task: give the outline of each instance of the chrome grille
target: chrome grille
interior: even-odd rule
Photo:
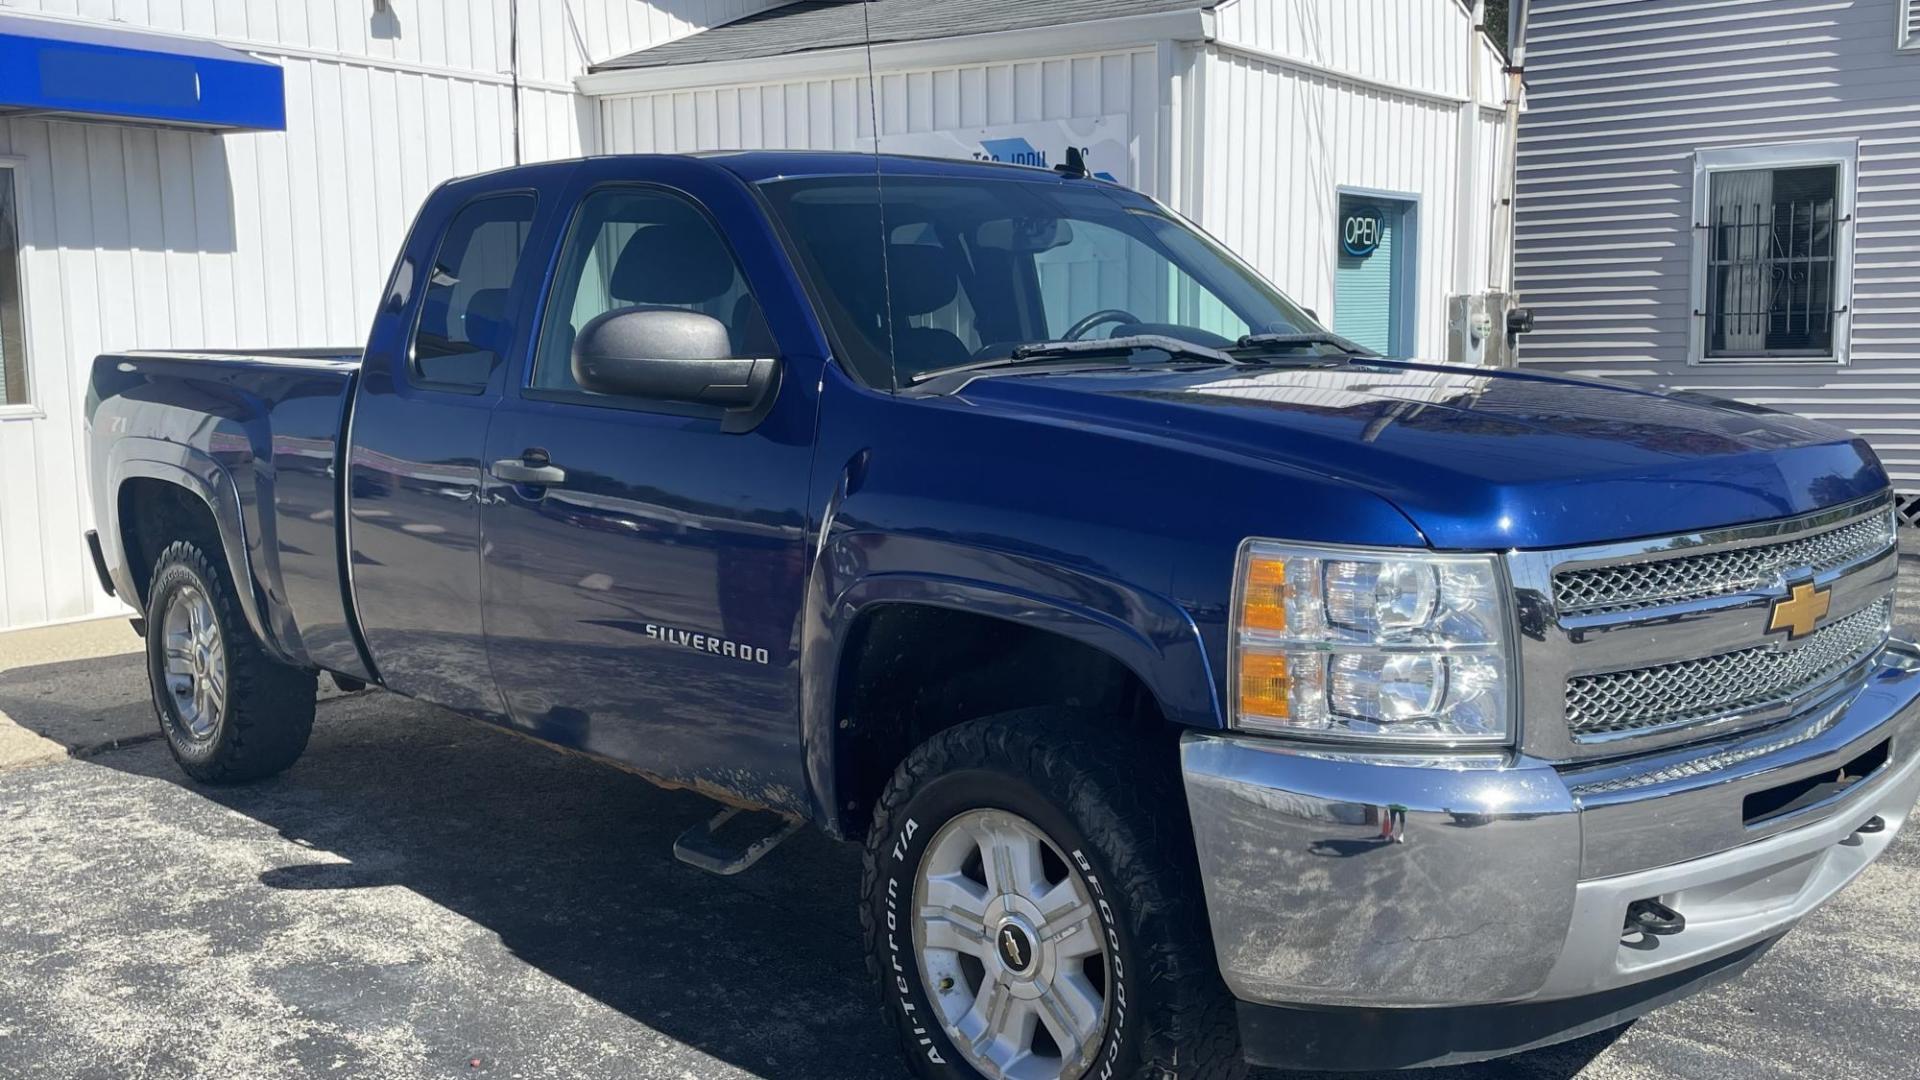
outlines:
[[[1617,613],[1732,594],[1767,586],[1788,570],[1810,566],[1816,574],[1856,562],[1891,547],[1896,540],[1890,511],[1833,528],[1775,543],[1663,559],[1557,572],[1553,581],[1554,604],[1562,617]]]
[[[1879,648],[1888,638],[1892,600],[1887,597],[1812,634],[1799,648],[1781,652],[1771,643],[1699,659],[1569,679],[1566,684],[1565,715],[1569,731],[1577,737],[1685,724],[1739,711],[1744,708],[1781,701],[1832,680]]]
[[[1591,797],[1652,786],[1726,770],[1814,740],[1836,725],[1846,711],[1844,707],[1832,707],[1810,724],[1778,737],[1689,758],[1682,762],[1645,771],[1636,771],[1623,776],[1571,785],[1570,791],[1577,798]]]

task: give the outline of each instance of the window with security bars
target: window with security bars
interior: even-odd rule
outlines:
[[[1829,358],[1835,355],[1836,326],[1841,317],[1840,242],[1844,219],[1840,202],[1841,168],[1826,164],[1800,167],[1718,170],[1710,173],[1708,240],[1704,309],[1706,358]]]

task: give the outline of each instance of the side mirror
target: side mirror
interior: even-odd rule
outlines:
[[[750,431],[769,410],[777,389],[780,362],[771,358],[735,358],[728,330],[720,321],[701,313],[674,309],[623,308],[607,312],[588,322],[576,335],[571,357],[571,371],[578,386],[595,393],[681,403],[718,406],[726,410],[721,430],[732,432]]]

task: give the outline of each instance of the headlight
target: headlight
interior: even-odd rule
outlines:
[[[1241,551],[1233,611],[1233,725],[1247,731],[1370,741],[1463,744],[1509,743],[1515,691],[1509,648],[1511,621],[1503,578],[1495,556],[1309,547],[1269,541],[1249,541]]]

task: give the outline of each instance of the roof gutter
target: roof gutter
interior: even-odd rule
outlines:
[[[1213,36],[1212,12],[1198,9],[1100,19],[1009,31],[876,44],[871,53],[876,72],[930,67],[979,64],[1084,54],[1155,45],[1163,41],[1203,41]],[[763,57],[591,72],[573,81],[580,94],[601,97],[757,83],[771,83],[866,73],[867,50],[856,45]]]
[[[1489,267],[1490,280],[1500,289],[1511,294],[1515,291],[1515,255],[1518,143],[1520,114],[1525,91],[1525,78],[1530,0],[1511,0],[1509,11],[1509,37],[1511,56],[1505,71],[1508,81],[1505,108],[1505,131],[1507,150],[1500,178],[1499,227],[1488,257],[1501,260],[1500,264]]]

